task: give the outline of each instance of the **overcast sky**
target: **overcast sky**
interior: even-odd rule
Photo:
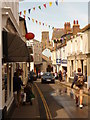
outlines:
[[[52,29],[51,29],[53,27],[58,28],[62,28],[64,27],[64,23],[66,22],[70,22],[71,24],[71,28],[73,24],[73,20],[78,20],[80,25],[80,28],[82,28],[88,24],[88,0],[73,0],[73,2],[69,0],[69,3],[68,1],[67,3],[68,0],[63,0],[63,3],[62,0],[59,0],[59,2],[58,7],[55,3],[55,0],[34,0],[32,1],[34,2],[30,2],[33,0],[23,0],[25,1],[20,2],[19,7],[19,11],[24,11],[25,10],[31,9],[31,13],[30,14],[26,13],[26,20],[28,31],[29,32],[33,32],[35,35],[35,39],[39,40],[40,42],[41,40],[41,32],[44,31],[49,31],[50,38],[51,40],[52,34]],[[36,21],[32,22],[32,18],[37,21],[45,24],[44,26],[42,25],[40,26],[38,22],[36,25]],[[53,2],[51,7],[49,6],[49,2]],[[44,8],[43,4],[46,3],[46,8]],[[46,24],[51,26],[51,28],[47,27]],[[40,6],[41,6],[41,10],[37,7]],[[33,7],[35,7],[36,8],[34,12]],[[29,16],[31,20],[28,19]],[[24,13],[22,12],[22,16]]]

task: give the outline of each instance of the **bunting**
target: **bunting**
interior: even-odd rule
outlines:
[[[44,4],[43,5],[46,9],[46,4]]]
[[[36,22],[37,23],[38,23],[37,19]]]
[[[43,23],[39,22],[41,21],[36,20],[33,18],[32,17],[32,22],[34,22],[35,21],[37,25],[37,22],[40,26],[42,23],[43,26],[47,26],[47,24]],[[48,26],[49,28],[54,29],[54,27],[51,27],[49,24]],[[28,19],[29,20],[31,20],[29,16]]]
[[[51,7],[52,6],[52,2],[49,2],[49,6]]]
[[[38,7],[41,11],[41,6],[39,6]]]
[[[33,7],[33,10],[35,10],[35,7]]]
[[[24,10],[24,15],[26,15],[26,10]]]
[[[30,20],[30,17],[27,18]]]
[[[55,2],[58,7],[58,0],[55,1]]]
[[[25,15],[23,15],[23,16],[25,20]]]
[[[20,10],[20,17],[22,13]]]
[[[32,22],[34,22],[34,19],[32,17]]]
[[[31,11],[31,10],[32,9],[28,9],[29,15]]]
[[[41,22],[38,23],[41,25]]]

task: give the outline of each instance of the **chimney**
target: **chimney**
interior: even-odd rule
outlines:
[[[65,33],[71,32],[71,27],[70,22],[65,22],[64,27],[64,29]]]
[[[75,21],[74,19],[73,26],[73,33],[74,35],[78,33],[80,30],[80,25],[78,24],[78,20]]]

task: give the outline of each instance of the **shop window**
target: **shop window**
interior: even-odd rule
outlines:
[[[3,64],[2,71],[2,90],[5,89],[5,103],[7,100],[7,65],[5,64]]]

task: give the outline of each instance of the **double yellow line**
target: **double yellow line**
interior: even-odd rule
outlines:
[[[34,83],[39,93],[41,98],[46,112],[47,120],[52,120],[52,118],[49,108],[43,95],[39,88],[36,84],[37,83]]]

